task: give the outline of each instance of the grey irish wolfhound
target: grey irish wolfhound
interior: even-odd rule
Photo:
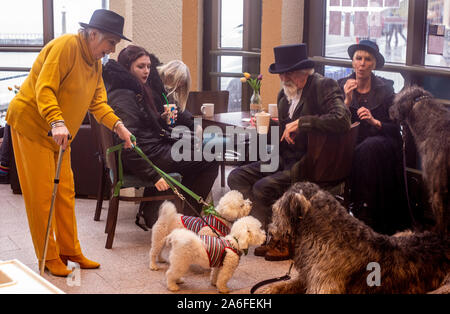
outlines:
[[[264,292],[271,293],[424,293],[437,289],[446,282],[450,269],[450,241],[430,232],[416,234],[407,232],[393,236],[380,235],[351,215],[347,211],[330,193],[322,190],[314,183],[302,182],[293,185],[273,206],[273,216],[269,231],[277,237],[288,236],[295,238],[294,264],[298,272],[298,277],[290,281],[267,286]]]
[[[435,230],[444,236],[448,233],[450,214],[450,204],[448,198],[448,188],[450,172],[450,110],[433,98],[432,94],[417,86],[405,87],[395,98],[394,103],[390,109],[390,115],[391,119],[407,124],[414,138],[421,159],[423,178],[429,193],[432,210],[434,214],[436,222]]]

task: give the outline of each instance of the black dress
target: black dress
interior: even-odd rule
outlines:
[[[402,141],[399,126],[390,120],[388,112],[394,97],[393,81],[372,75],[372,85],[370,93],[362,94],[354,91],[350,108],[352,116],[352,123],[357,121],[361,122],[352,165],[352,171],[350,180],[351,200],[352,204],[351,210],[354,215],[378,232],[386,234],[392,234],[410,226],[410,218],[408,210],[403,177],[402,150]],[[381,122],[382,126],[379,130],[365,121],[360,121],[356,111],[361,107],[365,107],[370,110],[373,117]],[[342,91],[346,81],[350,78],[355,78],[354,73],[352,75],[338,81]]]

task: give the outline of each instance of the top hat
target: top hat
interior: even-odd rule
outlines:
[[[275,74],[279,74],[288,72],[296,70],[312,68],[314,67],[314,62],[308,58],[307,48],[306,44],[296,44],[292,45],[286,45],[278,46],[274,48],[275,63],[271,64],[269,68],[269,72]]]
[[[104,9],[99,9],[94,11],[88,24],[80,22],[79,24],[83,27],[86,28],[90,27],[98,29],[115,35],[121,38],[126,40],[131,41],[130,39],[126,38],[123,34],[124,18],[120,15],[112,11]]]
[[[355,52],[359,50],[363,50],[368,52],[372,54],[375,57],[376,61],[376,69],[380,69],[384,66],[385,60],[384,58],[379,51],[379,47],[376,43],[369,40],[361,40],[358,44],[351,45],[348,49],[348,53],[351,59],[353,60],[353,56]]]

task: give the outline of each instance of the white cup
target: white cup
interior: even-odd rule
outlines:
[[[271,116],[273,118],[278,118],[278,111],[277,104],[268,104],[268,112]]]
[[[164,105],[164,111],[168,113],[166,118],[166,122],[168,125],[172,125],[175,123],[174,114],[175,116],[174,112],[176,109],[176,104],[168,104]]]
[[[271,116],[270,114],[263,111],[255,114],[257,133],[260,134],[268,134],[270,122],[270,118]]]
[[[214,115],[214,104],[212,103],[204,103],[201,107],[200,109],[202,113],[205,117],[213,117]]]

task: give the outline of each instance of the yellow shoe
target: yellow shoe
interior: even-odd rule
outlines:
[[[100,264],[96,262],[90,260],[83,256],[83,254],[79,254],[79,255],[72,256],[60,255],[62,262],[67,265],[69,259],[71,261],[79,264],[81,269],[95,269],[100,267]]]
[[[48,269],[51,274],[55,276],[64,277],[66,277],[73,271],[66,268],[68,267],[63,263],[61,259],[57,258],[58,259],[46,260],[45,264],[45,268]]]

